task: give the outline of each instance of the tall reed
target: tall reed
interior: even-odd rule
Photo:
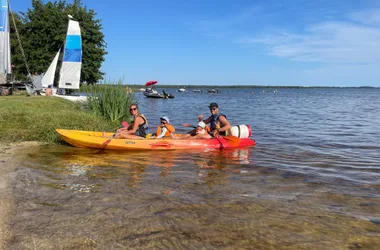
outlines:
[[[129,88],[122,84],[123,80],[118,80],[117,84],[113,84],[109,81],[105,81],[102,83],[95,85],[85,86],[82,90],[86,92],[88,96],[88,105],[89,109],[97,115],[101,116],[114,123],[119,123],[124,120],[130,121],[129,112],[129,106],[135,102],[133,95]]]

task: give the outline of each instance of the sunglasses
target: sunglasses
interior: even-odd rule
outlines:
[[[130,108],[130,112],[131,111],[137,110],[137,108]]]
[[[167,124],[167,122],[163,121],[161,121],[161,124]]]
[[[210,112],[212,110],[213,111],[217,109],[218,108],[210,108]]]

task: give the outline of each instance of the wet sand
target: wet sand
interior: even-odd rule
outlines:
[[[12,194],[12,174],[17,165],[16,161],[14,159],[14,155],[21,150],[29,147],[41,144],[37,142],[21,142],[23,143],[0,144],[0,249],[5,249],[6,242],[11,238],[11,232],[8,227],[8,224],[12,216],[13,207]]]
[[[100,152],[56,145],[37,147],[32,143],[12,145],[2,145],[0,149],[0,231],[0,249],[343,249],[379,249],[380,242],[378,185],[354,185],[337,180],[319,179],[312,175],[306,175],[250,164],[249,150],[244,149],[220,152],[194,153],[169,152],[165,154],[157,154],[153,152],[134,152],[127,155],[123,152]]]

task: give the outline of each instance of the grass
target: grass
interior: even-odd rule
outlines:
[[[55,130],[57,128],[82,130],[101,131],[114,131],[121,126],[112,122],[104,118],[95,115],[91,112],[83,108],[83,104],[76,103],[57,97],[33,96],[26,96],[26,92],[22,91],[17,91],[11,96],[0,96],[0,142],[41,141],[39,142],[54,143],[61,142]]]
[[[129,108],[132,103],[136,103],[133,97],[132,91],[126,86],[122,84],[122,79],[116,84],[105,83],[101,84],[82,87],[82,91],[88,92],[88,107],[95,115],[104,117],[105,119],[109,120],[115,124],[120,124],[121,121],[126,120],[130,121],[130,117]]]

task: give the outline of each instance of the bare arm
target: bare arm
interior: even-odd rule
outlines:
[[[230,124],[226,118],[225,116],[219,116],[218,120],[219,120],[221,127],[219,128],[219,132],[223,132],[227,131],[231,129],[231,125]]]

